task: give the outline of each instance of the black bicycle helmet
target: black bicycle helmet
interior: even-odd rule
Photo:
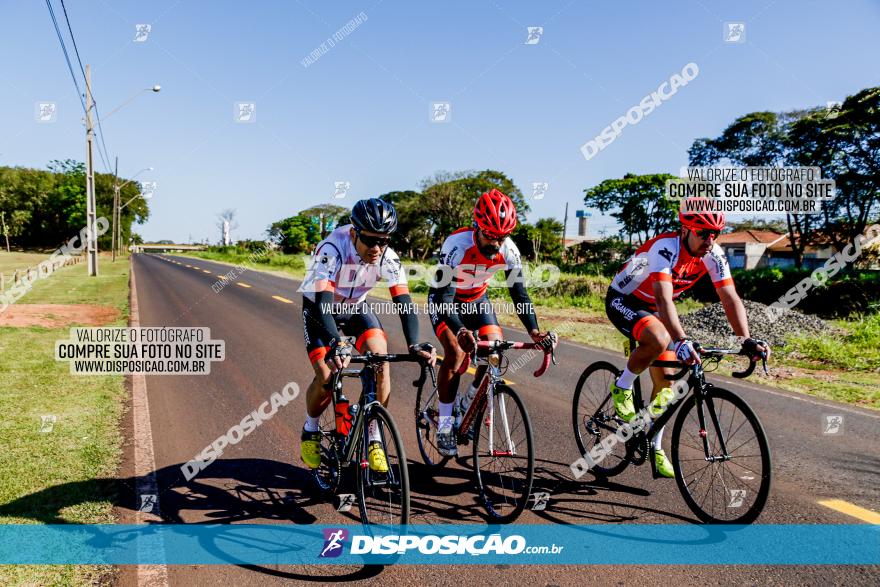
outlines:
[[[351,213],[351,223],[359,230],[364,230],[376,233],[387,234],[393,233],[397,229],[398,221],[396,211],[392,203],[376,198],[372,198],[358,201],[354,206]]]

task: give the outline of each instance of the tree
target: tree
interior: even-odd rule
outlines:
[[[847,97],[838,110],[830,111],[826,108],[816,108],[791,124],[788,139],[791,150],[791,159],[794,164],[821,167],[824,179],[834,179],[836,190],[835,197],[822,205],[822,230],[838,251],[854,240],[880,213],[880,86],[863,90],[853,96]]]
[[[307,252],[321,240],[319,222],[313,217],[297,215],[273,223],[267,231],[269,239],[279,245],[283,253],[294,254]]]
[[[745,220],[734,222],[727,222],[725,228],[725,232],[734,232],[750,230],[763,231],[770,231],[784,234],[787,230],[787,226],[785,221],[781,219],[771,220],[760,218],[750,218]]]
[[[345,207],[331,204],[321,204],[299,212],[299,215],[317,218],[319,224],[321,239],[326,238],[329,233],[341,222],[343,218],[347,218],[350,214],[350,209]]]
[[[221,230],[221,239],[220,241],[223,246],[228,246],[232,244],[231,235],[232,231],[238,228],[238,224],[235,220],[236,214],[237,213],[235,209],[226,209],[218,214],[218,222],[216,226]]]
[[[614,210],[611,215],[622,225],[621,235],[628,235],[631,244],[633,235],[638,235],[643,242],[660,234],[677,228],[678,207],[676,202],[665,197],[665,185],[668,180],[677,179],[671,174],[651,174],[643,175],[627,174],[621,179],[609,179],[592,188],[585,189],[584,205],[598,209],[603,213]]]
[[[422,201],[427,218],[434,226],[434,249],[440,246],[440,240],[461,227],[471,226],[474,206],[480,195],[493,189],[498,189],[510,197],[515,205],[520,223],[525,221],[525,214],[530,208],[518,187],[504,173],[493,170],[485,170],[480,172],[466,171],[453,173],[439,172],[432,177],[422,181]]]
[[[431,254],[433,242],[433,225],[425,213],[424,196],[418,192],[410,190],[406,191],[394,191],[378,196],[383,200],[393,204],[398,216],[398,229],[391,237],[391,245],[394,250],[406,257],[424,259]]]

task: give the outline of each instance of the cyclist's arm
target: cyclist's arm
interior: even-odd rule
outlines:
[[[399,314],[404,335],[408,347],[419,343],[419,326],[415,306],[409,293],[408,289],[404,286],[391,286],[392,301],[396,304],[396,309]]]
[[[324,290],[315,293],[316,314],[321,326],[324,330],[330,339],[341,340],[341,336],[331,312],[331,309],[334,301],[333,290]]]
[[[442,265],[438,265],[435,275],[434,283],[443,283],[445,275],[449,282],[437,287],[431,286],[428,297],[429,305],[435,306],[428,311],[436,312],[439,317],[453,333],[458,333],[464,326],[456,313],[447,311],[451,308],[454,301],[455,289],[452,281],[447,278],[453,271],[450,267]]]
[[[716,289],[728,320],[735,334],[740,337],[749,338],[749,331],[746,312],[741,299],[735,289],[734,285],[726,285]]]
[[[515,305],[516,312],[521,322],[530,334],[539,332],[539,328],[532,301],[524,285],[524,280],[521,267],[506,271],[507,282],[509,284],[509,292],[512,300]]]
[[[671,279],[657,279],[653,284],[653,289],[658,316],[673,339],[678,340],[686,337],[685,331],[681,325],[673,300],[673,285]]]

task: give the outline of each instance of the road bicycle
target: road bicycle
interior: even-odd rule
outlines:
[[[486,369],[476,394],[465,412],[455,433],[457,444],[461,446],[473,441],[472,453],[473,457],[472,466],[481,500],[491,520],[495,523],[508,523],[517,519],[529,502],[534,475],[534,445],[530,420],[524,404],[519,396],[502,378],[510,364],[504,353],[509,350],[543,351],[544,355],[542,364],[533,376],[540,377],[547,369],[551,360],[556,364],[552,345],[497,340],[493,341],[478,341],[471,358],[477,366],[485,365]],[[443,468],[450,458],[441,454],[437,446],[436,435],[439,424],[439,398],[435,375],[431,369],[432,389],[426,393],[419,387],[416,400],[415,419],[419,450],[426,465],[433,468]],[[462,375],[472,362],[464,360],[457,374]]]
[[[687,388],[670,403],[663,413],[641,431],[634,431],[633,422],[638,429],[638,420],[634,419],[628,427],[617,415],[609,391],[611,381],[616,381],[621,372],[611,363],[601,361],[589,365],[579,378],[573,399],[572,421],[576,443],[590,471],[600,478],[620,474],[630,463],[638,465],[650,460],[654,477],[658,477],[653,459],[648,458],[650,444],[656,431],[672,419],[674,413],[681,407],[672,430],[672,462],[678,487],[688,507],[702,522],[747,524],[759,517],[769,495],[771,480],[771,456],[766,436],[758,417],[742,398],[705,380],[705,372],[714,370],[724,356],[742,354],[737,349],[703,348],[695,344],[703,363],[689,366],[677,361],[654,360],[652,366],[678,369],[677,373],[665,376],[670,382],[686,378]],[[647,414],[638,379],[633,390],[636,414]],[[748,369],[731,374],[737,378],[746,378],[755,370],[756,360],[751,359]],[[629,339],[629,353],[635,348],[635,340]],[[763,368],[766,374],[766,358],[762,357]]]
[[[325,410],[320,420],[321,444],[321,466],[313,471],[314,480],[322,491],[334,494],[338,491],[344,467],[355,466],[358,503],[362,524],[407,525],[410,514],[410,491],[406,455],[400,435],[391,415],[376,399],[377,369],[383,362],[422,362],[422,380],[426,367],[424,359],[408,354],[380,354],[368,352],[362,355],[351,357],[350,363],[364,365],[361,369],[344,369],[335,373],[325,388],[331,390],[333,411]],[[369,425],[376,422],[381,445],[385,452],[388,469],[385,473],[373,471],[368,465]],[[358,403],[350,403],[343,393],[343,381],[345,377],[360,378],[362,388]]]

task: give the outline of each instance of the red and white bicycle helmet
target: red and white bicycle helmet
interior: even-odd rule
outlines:
[[[493,189],[481,195],[474,208],[474,223],[483,232],[490,235],[505,236],[511,233],[517,225],[517,214],[512,199],[497,189]]]
[[[700,197],[701,198],[691,198],[681,201],[679,217],[680,222],[683,227],[690,230],[695,231],[707,229],[721,231],[725,225],[725,218],[723,212],[719,211],[713,211],[711,208],[712,205],[708,199]]]

